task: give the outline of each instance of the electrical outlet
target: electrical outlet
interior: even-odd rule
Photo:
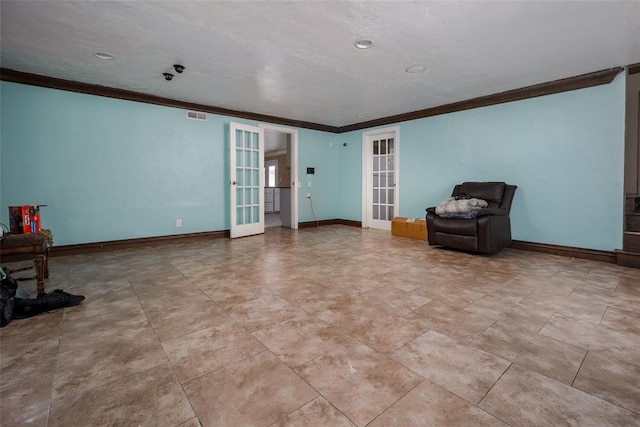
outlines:
[[[307,193],[306,196],[306,198],[311,198],[311,193]]]
[[[182,228],[182,219],[176,219],[176,227],[180,228],[181,226]]]

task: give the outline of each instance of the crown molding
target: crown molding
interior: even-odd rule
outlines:
[[[203,112],[270,123],[335,133],[337,132],[337,127],[285,118],[249,112],[234,110],[201,104],[182,101],[126,90],[56,78],[22,72],[4,68],[0,68],[0,80],[17,83],[87,94],[131,101]]]
[[[338,129],[338,133],[346,132],[396,123],[477,108],[515,101],[590,87],[610,83],[618,74],[624,70],[621,66],[609,69],[535,85],[453,103],[426,109],[344,126]]]
[[[107,97],[164,106],[204,112],[252,120],[333,133],[342,133],[450,113],[542,96],[606,84],[610,83],[625,68],[617,67],[577,76],[534,85],[522,88],[416,111],[338,127],[261,114],[235,110],[177,100],[131,91],[33,74],[8,69],[0,68],[0,80],[17,83]],[[627,67],[630,74],[640,72],[640,64],[634,64]]]

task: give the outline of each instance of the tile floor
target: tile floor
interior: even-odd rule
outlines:
[[[236,239],[199,240],[151,248],[52,258],[48,291],[57,288],[87,296],[84,304],[13,322],[0,331],[1,356],[0,419],[1,426],[328,426],[443,426],[640,425],[640,270],[602,263],[513,250],[488,258],[429,247],[422,241],[392,236],[387,232],[340,226],[296,230],[269,228],[265,235]],[[32,291],[34,282],[21,282]]]

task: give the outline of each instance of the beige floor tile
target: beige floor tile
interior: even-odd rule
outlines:
[[[566,384],[571,385],[586,354],[586,350],[534,333],[525,330],[506,326],[499,323],[488,329],[473,341],[471,345],[490,353],[513,362]]]
[[[330,402],[357,425],[362,426],[368,423],[384,410],[421,382],[423,378],[394,361],[364,345],[352,344],[337,349],[319,358],[313,360],[297,368],[296,372],[317,390]]]
[[[640,334],[640,313],[617,309],[612,307],[608,307],[600,324],[601,325],[611,329],[617,330],[621,332],[628,332],[636,334]]]
[[[329,277],[321,284],[325,287],[343,292],[352,297],[360,296],[358,295],[380,288],[386,284],[376,277],[372,278],[363,276],[359,274],[348,274],[350,275],[334,276]],[[361,270],[365,268],[362,266]]]
[[[301,279],[297,278],[295,279],[289,279],[264,285],[265,288],[282,298],[292,303],[298,300],[306,298],[317,294],[325,290],[326,288],[308,279]]]
[[[252,332],[252,335],[268,348],[286,364],[293,368],[331,351],[347,342],[348,338],[339,331],[335,326],[327,324],[309,316],[301,316]]]
[[[0,425],[18,425],[22,421],[29,424],[39,422],[44,416],[45,426],[48,413],[54,369],[57,355],[58,340],[55,336],[46,340],[40,340],[34,343],[23,342],[19,343],[13,342],[9,348],[2,339],[0,350]]]
[[[318,395],[312,388],[268,351],[265,351],[217,371],[195,379],[184,385],[185,391],[203,426],[269,426],[286,414],[315,399]]]
[[[640,367],[616,360],[590,351],[586,357],[574,382],[573,387],[621,406],[638,414],[640,423]]]
[[[509,366],[510,362],[476,348],[464,345],[448,337],[433,331],[429,331],[391,355],[393,359],[429,380],[476,405]]]
[[[0,330],[0,345],[6,348],[10,348],[16,345],[26,343],[35,343],[41,341],[48,341],[59,336],[64,313],[66,308],[43,313],[34,317],[23,319],[13,319],[10,323]]]
[[[230,321],[236,322],[251,332],[267,326],[271,325],[300,316],[307,315],[304,311],[284,299],[274,295],[264,295],[259,298],[230,306],[225,310],[225,314],[229,316]]]
[[[367,303],[378,306],[391,313],[399,315],[403,315],[419,307],[432,301],[431,299],[414,293],[407,292],[393,286],[386,285],[379,288],[360,295],[360,298]]]
[[[326,400],[322,397],[318,397],[299,409],[283,417],[271,427],[325,427],[329,426],[334,427],[356,427],[353,423]]]
[[[171,366],[167,363],[136,374],[119,379],[88,390],[81,394],[63,399],[52,405],[48,427],[65,426],[136,425],[173,427],[194,417],[194,412],[172,370]]]
[[[195,417],[178,425],[177,427],[202,427],[197,417]]]
[[[513,426],[571,425],[582,426],[608,426],[612,425],[621,426],[639,425],[640,421],[640,416],[615,405],[517,365],[513,365],[501,378],[480,403],[479,407]]]
[[[206,300],[197,300],[188,305],[184,305],[173,309],[159,312],[148,312],[147,316],[156,334],[161,341],[165,341],[191,333],[202,329],[214,327],[230,322],[231,314],[224,310],[224,308],[212,301]]]
[[[500,426],[507,427],[508,425],[445,389],[427,380],[412,390],[367,426],[372,427],[395,426],[401,427],[444,426],[470,426],[478,427],[485,426]]]
[[[640,334],[632,332],[623,332],[582,320],[578,320],[559,314],[554,314],[547,324],[541,329],[540,334],[544,335],[569,344],[606,355],[635,365],[640,367]]]
[[[359,298],[350,296],[346,293],[339,290],[327,289],[318,292],[317,294],[295,301],[296,305],[305,311],[327,323],[332,323],[336,321],[344,315],[367,308],[371,305]]]
[[[347,335],[352,339],[368,346],[380,352],[387,353],[392,352],[413,340],[424,332],[418,321],[412,320],[408,320],[378,307],[372,306],[372,307],[355,311],[342,315],[332,325]]]
[[[68,346],[68,350],[58,354],[53,384],[52,401],[57,401],[63,398],[70,398],[99,385],[123,377],[143,371],[167,362],[167,358],[156,335],[148,325],[136,329],[128,330],[125,336],[116,337],[93,341],[89,333],[86,341],[79,346]]]
[[[591,322],[596,323],[600,322],[607,308],[605,304],[601,304],[586,297],[573,293],[567,297],[536,291],[535,291],[521,301],[520,305],[533,308],[541,311],[548,310],[574,318]]]
[[[494,320],[486,317],[449,306],[439,301],[435,300],[412,311],[405,316],[407,319],[414,320],[425,330],[430,329],[439,332],[459,341],[465,343],[469,343],[494,323]]]
[[[198,330],[189,334],[163,342],[162,345],[181,383],[184,383],[204,374],[214,371],[258,353],[267,349],[251,335],[242,328],[231,324],[226,324],[217,327]]]

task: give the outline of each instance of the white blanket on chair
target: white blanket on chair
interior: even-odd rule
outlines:
[[[474,198],[457,200],[453,197],[449,197],[436,206],[436,215],[447,218],[475,218],[477,211],[488,206],[488,204],[485,200]]]

